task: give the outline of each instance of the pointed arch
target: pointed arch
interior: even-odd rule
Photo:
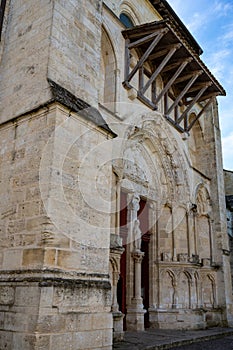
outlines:
[[[202,161],[203,157],[203,152],[205,155],[206,149],[206,144],[205,142],[203,128],[199,120],[197,120],[190,131],[189,141],[189,145],[190,155],[192,166],[205,173],[206,172],[205,165]],[[189,124],[191,124],[196,118],[196,114],[197,113],[193,112],[189,115]]]
[[[115,110],[116,94],[116,90],[117,82],[116,84],[117,61],[115,51],[112,42],[108,33],[106,29],[103,24],[102,28],[101,41],[101,73],[100,80],[99,99],[100,103],[110,110],[114,112]]]

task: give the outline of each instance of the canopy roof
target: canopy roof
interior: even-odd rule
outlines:
[[[183,125],[189,112],[195,103],[206,101],[209,105],[217,95],[226,95],[225,91],[200,58],[196,47],[193,47],[169,20],[163,20],[140,25],[124,30],[122,33],[126,41],[126,49],[125,80],[123,84],[127,89],[132,88],[131,81],[134,75],[138,72],[140,77],[138,91],[138,98],[151,108],[156,110],[159,101],[172,90],[174,103],[165,110],[165,115],[169,120],[171,112],[178,106],[187,106],[181,116],[177,116],[173,121],[176,127],[182,131],[191,129],[190,125]],[[164,84],[164,88],[158,96],[155,96],[150,100],[144,95],[150,86],[153,90],[153,85],[158,75],[162,77]],[[136,66],[131,71],[130,66],[130,51],[136,49],[139,60]],[[144,84],[143,73],[150,79]],[[209,106],[203,106],[202,113]],[[149,63],[150,70],[147,69]]]

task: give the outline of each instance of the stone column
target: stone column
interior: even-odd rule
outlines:
[[[121,255],[124,251],[124,248],[122,248],[122,242],[121,238],[117,235],[111,235],[110,246],[110,262],[112,270],[112,279],[111,283],[112,291],[112,304],[111,308],[113,317],[113,340],[115,341],[119,341],[123,340],[124,333],[123,328],[123,322],[124,314],[119,310],[119,306],[117,298],[117,286],[119,278],[120,272],[120,261]]]
[[[174,211],[172,207],[171,211],[172,219],[172,236],[173,246],[173,250],[172,255],[173,255],[172,259],[173,261],[177,261],[177,257],[176,242],[176,236],[175,232],[174,219],[174,214],[175,216]]]
[[[195,255],[198,256],[199,256],[198,238],[198,234],[197,221],[197,215],[199,215],[195,212],[193,212],[193,216],[194,228],[195,246]]]
[[[210,246],[210,256],[211,264],[214,265],[215,261],[215,252],[213,239],[212,230],[212,225],[213,221],[209,216],[208,219],[209,232]]]
[[[139,209],[140,196],[136,193],[134,193],[131,199],[130,204],[128,210],[128,225],[130,241],[131,250],[131,256],[133,261],[132,268],[130,272],[130,276],[133,276],[133,280],[131,284],[132,289],[131,292],[131,299],[129,304],[127,307],[127,313],[126,317],[127,323],[127,330],[135,330],[137,331],[144,330],[144,313],[146,312],[143,308],[143,302],[141,296],[141,265],[144,254],[140,249],[141,247],[141,237],[140,222],[137,217],[137,213]]]
[[[134,260],[134,296],[131,301],[131,304],[127,310],[127,330],[133,330],[140,331],[144,330],[144,315],[146,311],[143,307],[143,301],[141,295],[141,266],[142,260],[144,256],[144,253],[140,251],[136,251],[131,253],[131,255]]]

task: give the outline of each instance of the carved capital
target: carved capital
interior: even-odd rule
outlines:
[[[138,251],[134,251],[136,252],[132,252],[132,256],[135,261],[135,262],[140,263],[142,262],[144,256],[144,252]]]

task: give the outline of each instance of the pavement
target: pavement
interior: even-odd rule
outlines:
[[[190,330],[186,331],[180,330],[173,330],[151,329],[146,330],[142,332],[125,332],[124,341],[113,344],[113,349],[124,350],[150,350],[171,349],[180,346],[201,342],[208,340],[223,338],[229,336],[233,335],[233,328],[224,328],[217,327],[204,330]]]

